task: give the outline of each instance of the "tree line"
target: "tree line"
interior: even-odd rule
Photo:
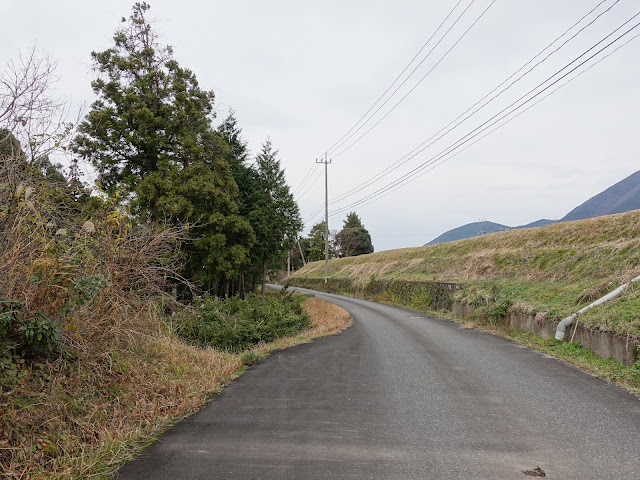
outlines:
[[[139,221],[160,222],[183,226],[189,237],[183,248],[184,265],[181,275],[201,291],[227,296],[241,294],[261,281],[263,291],[268,268],[280,264],[287,250],[292,247],[302,226],[298,207],[287,184],[274,146],[267,139],[251,164],[248,147],[232,110],[219,126],[214,126],[214,93],[201,88],[194,73],[177,62],[171,47],[161,44],[146,16],[150,6],[143,2],[134,5],[132,14],[115,33],[111,48],[90,54],[97,77],[91,83],[96,97],[70,146],[72,152],[92,164],[98,174],[98,185],[111,197],[122,199],[122,205]]]
[[[344,221],[342,229],[333,235],[328,236],[329,258],[356,256],[373,253],[374,249],[370,234],[359,217],[355,212],[350,212]],[[325,259],[325,221],[315,223],[307,237],[300,238],[299,242],[294,248],[294,268],[300,268],[303,263],[303,256],[305,261],[317,261]]]
[[[303,226],[298,207],[286,182],[277,151],[268,138],[256,155],[251,156],[234,111],[216,125],[215,94],[201,87],[194,72],[179,64],[170,46],[162,44],[147,17],[150,7],[146,2],[134,3],[130,17],[123,20],[113,37],[113,44],[105,50],[91,53],[94,78],[91,85],[96,98],[83,118],[75,126],[52,118],[61,108],[60,104],[46,99],[54,62],[36,60],[34,51],[14,77],[24,74],[25,89],[37,102],[21,104],[21,98],[6,98],[7,111],[0,112],[1,144],[4,149],[3,172],[34,172],[40,184],[55,192],[59,212],[72,211],[95,223],[108,207],[132,224],[169,229],[179,241],[176,248],[180,258],[168,260],[175,272],[164,271],[164,286],[173,290],[174,297],[185,299],[205,293],[227,297],[244,294],[260,285],[262,293],[269,271],[281,270],[288,252],[293,251],[295,268],[302,266],[302,254],[307,261],[324,260],[324,221],[314,225],[308,237],[298,238]],[[371,238],[356,212],[347,215],[342,230],[328,239],[331,257],[360,255],[373,252]],[[52,164],[47,155],[61,146],[72,155],[71,167],[66,173],[61,166]],[[98,196],[82,183],[81,161],[90,164],[97,175]],[[7,206],[11,205],[20,178],[7,192]],[[6,223],[10,215],[7,210],[0,220]]]

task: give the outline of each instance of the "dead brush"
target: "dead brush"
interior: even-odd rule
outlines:
[[[4,332],[0,357],[0,402],[2,409],[0,420],[0,476],[7,478],[67,477],[82,478],[99,462],[109,464],[105,458],[111,449],[179,413],[185,414],[216,386],[221,376],[238,367],[238,362],[216,353],[185,353],[173,346],[174,354],[157,349],[158,337],[168,336],[161,318],[150,313],[149,305],[160,296],[172,302],[167,293],[169,283],[179,281],[181,229],[134,223],[128,215],[98,198],[87,196],[79,209],[67,182],[57,182],[24,165],[24,158],[19,155],[5,155],[0,170],[0,297],[21,308],[9,311],[11,324]],[[47,318],[61,334],[59,345],[48,354],[24,353],[23,339],[17,334],[34,318]],[[192,384],[172,384],[167,377],[171,372],[158,373],[156,365],[162,362],[179,372],[180,355],[202,355],[202,362],[220,369],[220,374],[205,378],[205,373],[191,372],[198,379]]]
[[[140,439],[157,432],[158,426],[198,408],[208,396],[240,366],[235,357],[210,350],[198,350],[176,341],[167,331],[162,318],[168,285],[179,281],[181,229],[133,222],[127,211],[87,191],[75,177],[69,180],[44,157],[67,140],[72,128],[59,114],[61,105],[47,95],[55,65],[46,59],[38,60],[33,52],[0,69],[0,327],[0,478],[87,478],[109,474]],[[24,327],[55,328],[61,335],[54,351],[26,351]]]

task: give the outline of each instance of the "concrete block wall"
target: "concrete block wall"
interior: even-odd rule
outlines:
[[[357,285],[349,279],[330,279],[325,283],[324,279],[294,279],[289,280],[292,285],[334,293],[350,295],[357,297],[397,304],[407,308],[450,311],[455,315],[462,318],[473,316],[476,308],[472,305],[452,301],[452,296],[455,291],[464,287],[460,284],[441,282],[422,282],[395,280],[372,280],[365,284]],[[637,361],[639,357],[637,348],[640,343],[640,339],[633,337],[620,337],[607,332],[586,329],[578,324],[574,340],[603,358],[612,357],[624,364],[630,365]],[[558,321],[546,318],[545,316],[514,311],[509,310],[504,319],[504,325],[530,332],[545,338],[554,337]],[[567,333],[567,341],[573,332],[572,328]]]
[[[606,332],[587,329],[578,323],[573,340],[579,343],[584,347],[592,350],[599,356],[606,359],[612,357],[623,364],[630,365],[634,363],[639,359],[638,350],[640,339],[632,337],[622,337]],[[531,314],[514,311],[509,311],[504,320],[504,324],[514,328],[530,332],[545,338],[551,338],[555,336],[556,328],[559,322],[540,315]],[[452,312],[457,315],[463,317],[471,316],[474,312],[475,308],[471,305],[454,302],[452,306]],[[574,332],[575,324],[567,331],[565,340],[569,340]]]

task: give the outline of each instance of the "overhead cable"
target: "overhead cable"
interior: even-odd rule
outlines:
[[[334,159],[340,156],[351,148],[356,144],[377,126],[417,88],[427,77],[458,44],[468,33],[484,15],[495,2],[497,0],[492,0],[491,2],[457,40],[423,76],[401,99],[397,102],[379,119],[370,127],[350,144],[338,152],[333,154],[332,157]],[[387,102],[386,102],[373,113],[377,113]]]
[[[313,172],[317,167],[319,165],[315,162],[314,162],[310,169],[307,172],[298,186],[292,193],[295,196],[306,184],[309,179],[310,179]]]
[[[637,17],[640,11],[623,24],[575,59],[505,108],[439,153],[404,175],[350,205],[338,209],[330,215],[335,215],[375,198],[397,186],[406,184],[422,170],[456,151],[460,147],[512,114],[562,80],[638,27],[640,23],[636,24],[557,79],[518,105],[519,102],[572,65]],[[627,44],[630,40],[611,52],[607,56]],[[603,61],[605,56],[593,64]]]
[[[615,2],[555,49],[490,99],[449,129],[448,128],[491,95],[534,61],[577,26],[607,0],[603,0],[593,8],[533,57],[498,85],[433,135],[395,162],[363,183],[336,197],[330,204],[334,204],[354,195],[388,175],[391,171],[395,170],[415,157],[414,152],[423,151],[422,147],[427,147],[432,145],[455,129],[505,92],[558,51],[617,4],[619,0]],[[446,130],[444,134],[440,134]]]
[[[449,13],[409,62],[382,94],[348,131],[327,149],[327,153],[332,152],[337,145],[350,134],[371,111],[385,96],[402,76],[430,42],[450,17],[463,0],[458,0],[458,1]],[[426,56],[421,63],[427,58]],[[411,76],[412,72],[407,79]]]

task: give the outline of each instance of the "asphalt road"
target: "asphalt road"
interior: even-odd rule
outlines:
[[[117,480],[236,479],[532,479],[523,472],[540,468],[549,479],[640,479],[640,400],[619,388],[584,373],[549,356],[478,330],[464,330],[456,323],[407,310],[319,292],[319,296],[348,309],[354,319],[354,326],[340,334],[278,352],[251,368],[204,409],[170,429],[159,440],[116,474]]]

